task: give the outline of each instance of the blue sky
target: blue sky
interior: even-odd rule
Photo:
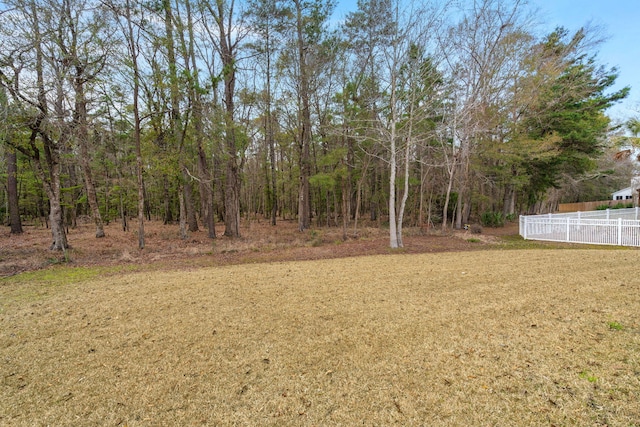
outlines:
[[[640,0],[531,0],[532,4],[537,5],[545,15],[544,24],[549,30],[561,25],[571,30],[575,30],[589,22],[602,27],[605,34],[609,36],[600,48],[599,54],[600,62],[610,67],[615,66],[619,68],[619,77],[615,89],[619,89],[625,86],[631,86],[631,95],[623,103],[612,108],[610,114],[614,119],[623,120],[633,116],[640,116]]]
[[[531,6],[539,9],[540,13],[541,30],[547,33],[560,25],[574,31],[589,23],[601,27],[608,38],[600,47],[598,58],[600,62],[610,68],[616,66],[619,70],[619,77],[613,90],[617,90],[627,86],[631,86],[631,94],[626,100],[612,108],[609,112],[610,116],[615,120],[623,121],[631,117],[640,117],[640,0],[528,0]],[[355,10],[357,6],[357,0],[338,0],[337,19],[343,18],[347,12]]]

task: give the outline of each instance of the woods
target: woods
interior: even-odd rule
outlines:
[[[215,239],[214,223],[224,222],[224,236],[239,237],[241,219],[297,220],[300,232],[316,225],[343,228],[343,238],[356,233],[363,220],[388,228],[390,247],[403,247],[402,226],[455,227],[489,218],[509,219],[521,213],[545,211],[560,200],[576,201],[587,194],[575,191],[578,182],[592,194],[606,194],[612,185],[628,182],[628,168],[616,169],[605,154],[616,149],[608,137],[613,128],[605,110],[628,95],[629,88],[612,91],[618,71],[598,62],[598,33],[587,27],[572,33],[562,27],[544,35],[535,23],[534,10],[522,0],[484,0],[456,5],[426,1],[359,0],[357,10],[340,17],[332,0],[158,0],[144,3],[133,0],[3,0],[0,4],[0,157],[6,160],[0,171],[0,217],[18,234],[21,220],[43,219],[52,230],[52,250],[67,249],[66,227],[74,227],[79,216],[92,217],[98,237],[104,236],[103,223],[119,220],[126,231],[132,218],[137,218],[138,247],[145,248],[144,222],[155,218],[178,225],[182,238],[204,226]]]

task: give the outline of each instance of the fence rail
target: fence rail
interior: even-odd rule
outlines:
[[[640,247],[640,207],[629,209],[621,209],[597,211],[525,216],[520,216],[520,235],[525,239],[577,243],[608,245],[631,246]]]

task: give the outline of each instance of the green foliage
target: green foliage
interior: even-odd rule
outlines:
[[[608,70],[597,65],[594,58],[584,54],[585,33],[582,29],[570,37],[565,29],[560,28],[550,34],[541,45],[541,55],[564,66],[548,71],[548,82],[540,88],[538,96],[525,121],[527,136],[535,141],[555,136],[553,156],[536,156],[525,164],[525,170],[530,179],[526,189],[529,196],[529,203],[535,202],[548,188],[557,187],[559,179],[563,174],[576,177],[595,168],[595,158],[601,153],[602,143],[609,126],[609,119],[605,114],[605,110],[628,95],[629,87],[609,94],[605,92],[616,82],[617,69]]]
[[[325,190],[332,189],[336,184],[335,178],[332,174],[324,173],[319,173],[310,177],[309,180],[310,184],[321,188]]]
[[[591,383],[596,383],[598,380],[598,378],[592,373],[588,371],[582,371],[579,373],[579,377],[586,380]]]
[[[619,209],[622,209],[633,208],[634,206],[632,202],[628,203],[619,202],[614,205],[603,204],[596,207],[596,210]]]
[[[617,331],[620,331],[624,329],[624,326],[620,323],[616,321],[610,321],[612,322],[608,322],[608,325],[609,329]]]
[[[616,205],[612,206],[612,209],[624,209],[633,208],[634,206],[635,205],[631,202],[627,203],[617,203]]]
[[[490,227],[503,227],[505,218],[502,212],[498,212],[486,211],[481,216],[481,222],[483,226]]]

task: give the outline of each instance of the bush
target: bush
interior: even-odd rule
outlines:
[[[633,203],[626,203],[620,202],[610,208],[613,209],[621,209],[634,208]]]
[[[501,212],[484,212],[481,216],[481,222],[483,226],[488,227],[504,227],[505,218]]]
[[[628,203],[620,202],[613,205],[603,204],[596,207],[596,210],[619,209],[633,208],[634,207],[632,202]]]

